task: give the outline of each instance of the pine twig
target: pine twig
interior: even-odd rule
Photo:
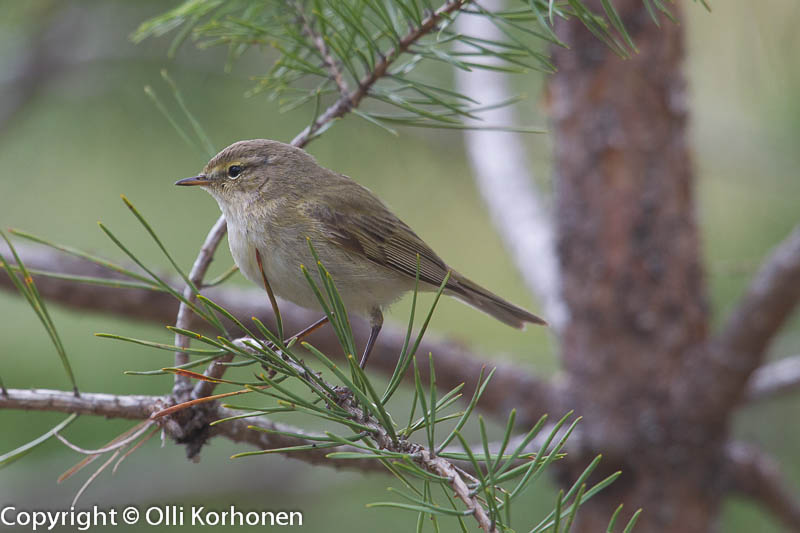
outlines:
[[[401,38],[397,45],[388,50],[367,74],[359,81],[358,88],[341,97],[316,119],[312,124],[307,127],[292,140],[291,144],[301,148],[311,141],[322,128],[330,122],[343,116],[361,103],[375,83],[386,75],[391,64],[402,54],[408,51],[410,47],[422,37],[432,32],[443,18],[456,11],[470,0],[452,0],[447,2],[423,19],[419,26],[410,30],[405,36]]]
[[[214,379],[221,379],[228,367],[224,364],[230,362],[233,358],[233,354],[229,353],[211,362],[204,373],[205,376]],[[206,397],[212,395],[217,383],[213,381],[199,381],[195,386],[192,392],[192,398],[196,399]]]
[[[210,230],[190,271],[189,280],[199,287],[213,259],[214,254],[219,244],[227,231],[227,226],[224,216],[220,216]],[[175,328],[189,329],[191,325],[192,313],[188,305],[182,302],[179,307]],[[184,396],[191,388],[189,379],[176,373],[173,394],[179,397]],[[174,366],[179,366],[189,362],[188,354],[184,352],[176,352]],[[186,336],[175,333],[175,345],[184,348],[189,346],[190,341]],[[184,298],[191,302],[195,301],[196,297],[191,286],[187,285],[183,292]]]
[[[486,511],[478,500],[476,496],[472,495],[470,490],[465,482],[463,472],[458,469],[449,461],[440,457],[433,457],[428,450],[423,449],[418,452],[420,456],[417,462],[431,472],[440,476],[447,478],[450,485],[456,495],[466,506],[471,511],[473,516],[481,529],[487,532],[496,532],[497,529],[490,519]]]
[[[299,19],[302,23],[302,32],[311,39],[332,79],[338,88],[341,95],[345,97],[349,94],[350,90],[340,68],[339,64],[333,57],[323,37],[314,28],[313,20],[309,20],[302,6],[296,2],[295,7],[297,11]]]
[[[128,419],[145,419],[164,405],[168,405],[166,398],[158,396],[138,395],[118,395],[99,393],[89,393],[76,397],[69,392],[46,389],[8,389],[8,396],[0,396],[0,409],[32,410],[82,414]]]
[[[476,496],[472,495],[467,485],[467,481],[476,481],[470,476],[458,469],[447,459],[435,456],[432,451],[419,444],[402,439],[393,438],[389,433],[368,410],[358,405],[350,395],[345,394],[337,398],[329,398],[340,407],[349,413],[352,419],[370,428],[370,436],[375,442],[380,450],[407,454],[418,464],[430,473],[446,477],[450,486],[471,512],[481,529],[488,533],[493,533],[497,531],[488,514]],[[305,369],[287,358],[286,363],[292,366],[308,385],[319,390],[336,390],[335,385],[326,382],[321,388],[318,383],[319,377],[315,380],[308,376]],[[241,348],[256,353],[249,345],[256,343],[254,339],[243,337],[232,342]]]

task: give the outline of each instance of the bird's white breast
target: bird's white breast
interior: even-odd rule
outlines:
[[[318,300],[301,270],[301,264],[306,267],[322,293],[324,294],[317,267],[307,243],[306,236],[300,228],[279,222],[267,225],[254,222],[261,217],[244,218],[223,206],[223,211],[228,221],[228,236],[231,253],[235,262],[244,276],[260,287],[264,286],[256,255],[256,247],[259,251],[264,273],[275,295],[307,308],[320,309]],[[325,266],[329,269],[348,312],[367,315],[376,307],[382,308],[396,300],[404,292],[413,288],[413,281],[387,269],[370,263],[364,258],[356,258],[340,247],[327,241],[314,242],[315,249]]]

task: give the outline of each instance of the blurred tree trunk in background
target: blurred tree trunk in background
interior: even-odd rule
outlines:
[[[642,0],[618,0],[615,4],[640,53],[623,61],[576,21],[559,24],[559,36],[571,49],[556,48],[554,58],[558,71],[550,80],[555,156],[558,252],[563,273],[563,294],[572,316],[562,336],[569,405],[584,417],[582,445],[587,454],[603,451],[606,468],[623,470],[622,478],[587,504],[579,517],[578,532],[605,532],[611,508],[623,501],[628,515],[638,507],[645,508],[637,532],[708,532],[719,510],[722,492],[713,488],[718,482],[726,427],[719,419],[695,420],[682,409],[681,371],[706,342],[709,315],[695,218],[694,181],[687,135],[687,94],[682,70],[684,55],[682,26],[668,22],[656,30]]]

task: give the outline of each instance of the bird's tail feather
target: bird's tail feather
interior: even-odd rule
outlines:
[[[452,295],[471,306],[495,318],[508,325],[518,329],[523,329],[525,323],[547,325],[546,321],[522,308],[507,301],[459,274],[453,272],[447,288]]]

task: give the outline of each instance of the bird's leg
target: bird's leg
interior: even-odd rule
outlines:
[[[375,342],[383,324],[383,316],[381,310],[378,308],[374,308],[371,313],[370,318],[371,331],[363,354],[360,363],[360,367],[364,369]]]
[[[267,293],[276,318],[278,333],[278,337],[282,337],[283,329],[282,324],[282,320],[275,295],[269,283],[263,268],[263,264],[259,250],[255,248],[257,263],[261,274],[264,287]],[[324,316],[299,332],[284,341],[284,345],[289,343],[293,339],[301,340],[329,321],[328,317]]]
[[[283,329],[282,320],[275,296],[264,271],[261,256],[259,251],[256,247],[255,251],[257,263],[261,274],[264,287],[268,295],[275,316],[278,333],[278,338],[283,338]]]

